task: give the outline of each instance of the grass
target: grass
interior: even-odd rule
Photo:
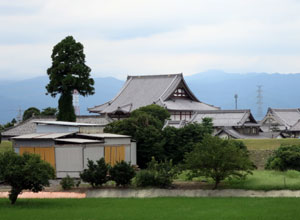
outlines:
[[[300,190],[300,172],[291,170],[285,172],[266,170],[255,170],[252,175],[248,175],[245,180],[231,179],[227,179],[220,184],[220,189],[235,189],[258,190],[267,190],[265,191],[274,190],[280,190],[284,189],[295,190]],[[193,178],[193,181],[198,181],[205,180],[208,182],[205,184],[201,184],[204,189],[213,189],[213,179],[208,179],[204,177],[199,177],[197,178]],[[177,181],[182,181],[187,180],[186,172],[184,172],[179,176]]]
[[[3,152],[7,151],[11,151],[12,149],[12,142],[8,141],[2,141],[0,144],[0,153]]]
[[[27,220],[35,220],[39,219],[44,220],[64,220],[68,219],[77,220],[91,220],[102,219],[100,220],[112,219],[116,220],[120,219],[141,220],[154,219],[158,220],[163,219],[208,219],[212,220],[217,219],[229,220],[242,219],[253,219],[257,220],[261,219],[268,220],[281,219],[290,220],[298,219],[300,212],[300,199],[296,198],[158,198],[136,199],[132,198],[124,199],[99,199],[19,199],[14,206],[10,205],[7,199],[0,199],[0,219],[7,220],[13,220],[18,219]]]
[[[246,145],[248,150],[274,150],[280,147],[280,145],[300,145],[300,139],[287,138],[285,139],[239,139],[239,141],[242,141]]]

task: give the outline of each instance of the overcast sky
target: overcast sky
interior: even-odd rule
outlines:
[[[53,46],[70,34],[84,45],[87,63],[91,68],[93,77],[113,76],[123,80],[127,75],[148,74],[164,74],[181,72],[188,75],[212,69],[217,69],[235,73],[258,72],[270,72],[293,73],[300,72],[300,1],[293,0],[158,0],[44,0],[0,0],[0,79],[19,79],[45,75],[47,69],[51,64],[50,56]]]

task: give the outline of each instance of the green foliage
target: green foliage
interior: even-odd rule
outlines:
[[[36,116],[40,115],[40,110],[34,107],[32,107],[28,108],[28,109],[24,111],[23,116],[23,121],[28,119],[34,116]]]
[[[111,180],[115,181],[117,186],[125,186],[130,184],[131,180],[135,175],[135,171],[133,167],[128,163],[124,161],[120,161],[122,162],[117,162],[109,171]]]
[[[60,184],[64,190],[68,190],[74,187],[75,186],[75,182],[73,178],[71,178],[68,174],[66,177],[62,178],[62,181],[61,179]]]
[[[285,171],[289,169],[294,170],[300,171],[300,145],[292,145],[288,146],[282,146],[275,150],[274,153],[268,160],[265,167],[267,169],[272,169],[276,170]]]
[[[186,168],[191,170],[194,174],[212,178],[215,183],[214,189],[216,189],[221,181],[228,177],[245,178],[247,174],[251,174],[251,170],[255,168],[249,158],[248,151],[242,147],[242,145],[232,140],[224,140],[217,137],[206,136],[201,142],[195,145],[195,149],[191,152],[186,154],[185,157]]]
[[[150,161],[152,156],[160,160],[164,159],[164,152],[162,142],[162,134],[161,130],[164,124],[158,118],[166,117],[169,113],[163,108],[159,106],[151,105],[150,106],[142,107],[142,110],[138,109],[134,111],[132,115],[128,118],[120,121],[115,121],[108,125],[104,130],[104,132],[123,134],[133,136],[131,137],[137,141],[137,163],[141,168],[145,168],[147,163]]]
[[[44,109],[43,110],[41,113],[41,115],[46,116],[55,116],[57,112],[57,109],[56,108],[48,107]]]
[[[134,117],[138,115],[143,112],[156,118],[163,124],[164,124],[165,120],[170,118],[170,113],[163,108],[155,104],[150,104],[152,105],[145,106],[135,110],[130,114]]]
[[[87,182],[91,184],[93,188],[99,186],[100,186],[108,181],[108,177],[107,175],[110,167],[107,163],[106,165],[104,158],[99,159],[95,164],[94,161],[88,159],[88,168],[83,170],[84,171],[80,174],[80,178],[85,182]]]
[[[76,42],[72,36],[68,36],[56,45],[54,46],[51,57],[52,59],[52,65],[47,71],[50,81],[46,88],[48,93],[54,98],[57,94],[61,94],[59,102],[59,112],[57,116],[58,120],[73,121],[75,116],[74,112],[72,105],[72,91],[77,90],[80,95],[85,96],[94,94],[94,80],[90,78],[90,74],[91,70],[85,63],[85,55],[83,51],[83,46],[80,42]]]
[[[76,117],[74,108],[72,102],[72,94],[68,93],[64,93],[60,96],[59,100],[59,104],[58,105],[59,111],[57,115],[57,120],[60,121],[67,121],[74,122],[76,121]]]
[[[0,154],[0,180],[7,184],[11,186],[11,190],[9,194],[9,198],[12,205],[16,202],[18,195],[24,190],[30,190],[34,192],[38,192],[42,190],[45,186],[49,186],[49,179],[55,178],[54,168],[48,163],[42,160],[38,155],[25,153],[21,156],[11,151]]]
[[[153,157],[151,161],[148,163],[147,168],[146,170],[143,170],[138,173],[136,177],[136,185],[139,187],[143,187],[152,186],[162,188],[167,188],[171,186],[174,179],[178,172],[178,170],[177,169],[173,167],[172,160],[168,161],[160,162],[156,161],[154,157]]]
[[[163,141],[164,150],[166,157],[168,160],[172,159],[175,165],[183,161],[184,155],[185,153],[190,152],[194,149],[194,145],[202,140],[204,136],[212,133],[213,129],[211,119],[205,117],[202,124],[196,123],[188,124],[182,128],[166,127],[162,132],[163,138],[162,143]]]

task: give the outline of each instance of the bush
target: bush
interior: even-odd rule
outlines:
[[[16,201],[19,194],[24,190],[29,190],[34,192],[38,192],[43,190],[44,186],[49,186],[49,179],[53,179],[55,176],[55,172],[53,167],[48,163],[42,160],[39,155],[25,153],[21,156],[12,151],[8,151],[0,154],[0,180],[7,184],[11,186],[11,190],[9,194],[9,199],[13,205]]]
[[[108,181],[108,176],[107,176],[110,165],[106,164],[104,158],[99,159],[101,160],[96,161],[96,163],[94,163],[94,161],[88,159],[88,168],[83,170],[84,171],[80,174],[80,178],[85,182],[87,182],[91,184],[93,188],[99,186],[100,186]]]
[[[176,168],[173,167],[172,160],[163,162],[159,162],[154,159],[156,158],[152,158],[151,162],[149,162],[146,170],[141,171],[137,174],[136,181],[137,186],[141,187],[152,186],[162,188],[167,188],[171,186],[172,182],[176,175],[178,173]]]
[[[75,186],[75,182],[73,178],[71,178],[68,174],[66,177],[62,178],[62,181],[61,179],[60,184],[64,190],[68,190],[74,187]]]
[[[133,167],[128,163],[124,161],[120,161],[122,162],[118,162],[109,170],[111,180],[115,181],[117,186],[125,186],[130,184],[131,180],[135,175],[135,171]]]
[[[300,146],[292,145],[290,146],[282,146],[275,150],[274,153],[268,160],[265,167],[267,169],[272,169],[276,170],[285,171],[289,169],[294,170],[300,171]]]

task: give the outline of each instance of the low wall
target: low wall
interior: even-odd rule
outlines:
[[[172,190],[168,189],[143,189],[139,190],[129,189],[107,189],[103,190],[90,190],[86,192],[86,197],[89,198],[144,198],[167,197],[300,197],[300,191],[281,190],[267,191],[240,190],[235,190],[237,189],[232,190],[228,189],[229,190],[180,190],[176,189]]]
[[[249,152],[250,160],[254,162],[258,169],[264,169],[266,163],[269,157],[273,154],[274,150],[249,150]]]

